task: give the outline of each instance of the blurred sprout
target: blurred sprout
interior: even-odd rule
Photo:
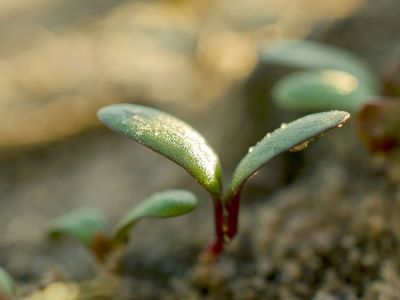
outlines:
[[[80,208],[75,211],[71,212],[60,217],[53,221],[53,222],[50,226],[49,234],[51,238],[57,238],[63,235],[68,235],[77,238],[84,246],[90,247],[97,233],[105,234],[107,226],[104,216],[96,209],[92,208]]]
[[[342,50],[313,42],[305,41],[287,41],[279,43],[265,46],[260,48],[262,61],[266,63],[280,64],[285,66],[306,69],[306,71],[295,73],[288,76],[279,81],[274,88],[273,95],[278,104],[285,108],[317,111],[328,109],[344,109],[352,111],[357,111],[361,105],[369,100],[378,93],[379,84],[375,76],[366,64],[362,60],[355,56]]]
[[[183,190],[168,190],[163,192],[153,194],[138,205],[130,210],[119,222],[112,236],[108,234],[107,225],[103,216],[97,209],[82,208],[62,216],[53,221],[49,229],[49,236],[53,238],[59,237],[63,235],[68,235],[76,238],[91,251],[94,256],[102,263],[107,264],[107,260],[118,250],[121,241],[125,241],[128,237],[130,229],[141,219],[146,218],[169,218],[182,215],[188,213],[197,207],[197,198],[190,192]]]
[[[4,269],[0,267],[0,299],[9,300],[16,300],[16,285],[14,281],[10,275]]]
[[[342,109],[350,111],[356,111],[359,107],[373,96],[371,89],[366,84],[360,84],[358,78],[346,72],[334,70],[323,70],[319,71],[307,71],[299,72],[286,76],[275,85],[272,92],[274,98],[282,108],[289,109],[298,109],[310,111],[317,111],[323,109]]]

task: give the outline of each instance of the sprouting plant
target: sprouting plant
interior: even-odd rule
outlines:
[[[260,49],[262,61],[269,64],[277,64],[298,69],[286,76],[277,83],[273,89],[272,93],[277,103],[284,108],[293,109],[319,110],[328,109],[343,109],[354,112],[364,103],[368,101],[378,93],[379,83],[376,77],[367,65],[359,58],[343,50],[313,42],[301,40],[303,41],[284,41],[268,45]]]
[[[286,41],[260,48],[263,62],[270,64],[278,64],[294,68],[301,69],[289,74],[277,82],[272,91],[272,97],[281,108],[308,111],[317,111],[329,109],[342,109],[357,113],[358,132],[361,139],[370,151],[388,151],[400,144],[400,137],[397,130],[400,117],[398,113],[400,109],[400,99],[388,99],[387,97],[396,97],[396,84],[389,78],[385,78],[380,82],[369,66],[356,56],[337,48],[308,41]],[[373,127],[380,129],[375,131]],[[387,117],[378,118],[383,115]]]
[[[201,135],[191,127],[182,121],[164,112],[148,107],[130,104],[117,104],[102,108],[98,113],[99,119],[107,126],[113,130],[126,136],[146,146],[176,163],[182,167],[190,174],[210,193],[213,200],[216,238],[214,242],[208,247],[204,258],[217,258],[227,244],[237,234],[240,198],[241,192],[246,182],[250,178],[265,164],[271,159],[283,152],[290,149],[299,150],[306,147],[308,142],[317,136],[330,129],[341,126],[349,117],[348,112],[338,111],[325,112],[309,115],[287,124],[283,124],[280,128],[268,134],[256,145],[250,148],[248,152],[238,165],[234,172],[233,177],[225,193],[222,188],[222,173],[219,158]]]
[[[104,217],[97,209],[89,208],[81,208],[75,211],[62,216],[53,221],[49,228],[49,235],[54,238],[64,235],[69,235],[76,238],[91,251],[101,265],[112,271],[118,267],[119,260],[115,260],[115,256],[118,256],[122,247],[128,239],[131,230],[141,219],[150,218],[169,218],[182,215],[188,213],[197,207],[197,198],[190,192],[183,190],[169,190],[153,194],[138,205],[132,208],[118,223],[110,234]]]
[[[16,299],[16,285],[14,281],[7,271],[0,267],[0,300],[11,300]]]

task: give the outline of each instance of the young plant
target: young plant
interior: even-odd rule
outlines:
[[[126,136],[146,146],[176,163],[182,167],[198,181],[210,194],[213,199],[216,237],[214,242],[207,248],[205,258],[212,259],[218,257],[228,243],[233,239],[237,232],[240,200],[240,195],[245,183],[268,161],[284,151],[292,149],[299,150],[305,147],[309,141],[330,129],[341,126],[349,117],[348,112],[338,111],[325,112],[309,115],[288,124],[284,124],[278,129],[268,134],[256,145],[250,148],[248,152],[240,162],[233,174],[233,178],[224,194],[222,189],[221,168],[218,157],[202,136],[194,129],[182,121],[168,114],[153,108],[131,104],[117,104],[102,108],[98,113],[99,119],[107,126],[113,130]]]
[[[371,99],[379,91],[379,83],[372,71],[361,59],[343,50],[309,41],[284,41],[266,46],[260,48],[261,59],[264,63],[281,65],[289,67],[301,69],[286,76],[275,85],[272,94],[279,105],[285,108],[294,109],[298,108],[311,110],[332,109],[344,109],[350,111],[356,111],[361,104]]]
[[[309,41],[287,41],[260,48],[263,62],[270,64],[278,64],[295,68],[301,68],[302,70],[291,73],[276,83],[272,92],[273,98],[281,108],[308,111],[316,111],[330,109],[343,109],[357,113],[357,123],[359,136],[369,150],[373,152],[382,151],[386,152],[397,147],[400,142],[397,125],[400,121],[400,99],[388,98],[397,96],[398,85],[393,74],[379,81],[368,65],[359,58],[343,50]],[[379,96],[382,92],[384,96]]]
[[[124,243],[128,240],[130,231],[140,220],[148,218],[169,218],[179,216],[188,213],[197,207],[197,198],[190,192],[183,190],[168,190],[153,194],[138,205],[132,208],[119,222],[115,227],[110,234],[104,217],[98,210],[87,208],[81,209],[62,216],[52,222],[49,229],[49,237],[56,238],[63,235],[68,235],[78,239],[82,244],[88,248],[101,264],[112,271],[118,266],[119,261],[115,261],[115,255],[118,255]]]
[[[11,300],[16,299],[16,285],[14,281],[7,271],[0,267],[0,300]]]

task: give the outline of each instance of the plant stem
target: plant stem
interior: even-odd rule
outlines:
[[[206,256],[210,256],[210,258],[214,259],[218,257],[221,253],[223,251],[224,245],[224,226],[225,222],[224,207],[222,201],[219,200],[221,199],[214,199],[214,213],[216,240],[207,248],[206,253],[207,251]]]
[[[233,238],[236,235],[238,227],[238,220],[240,204],[240,195],[241,189],[230,198],[230,200],[225,203],[219,199],[214,199],[215,230],[216,236],[215,240],[205,251],[203,255],[203,259],[208,260],[216,260],[223,251],[225,247]]]
[[[238,190],[231,198],[227,203],[227,230],[226,234],[230,241],[236,235],[238,228],[238,220],[240,205],[240,198],[241,190]]]

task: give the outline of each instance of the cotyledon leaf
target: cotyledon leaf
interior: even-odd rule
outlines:
[[[0,267],[0,299],[3,299],[2,296],[7,298],[4,299],[14,299],[15,295],[16,285],[14,281],[8,273],[4,269]]]
[[[49,227],[49,237],[56,238],[63,235],[68,235],[76,238],[80,240],[83,245],[90,246],[97,233],[106,233],[107,224],[104,217],[97,209],[93,208],[80,208],[59,217],[53,221]]]
[[[379,86],[377,79],[367,65],[360,59],[356,56],[337,48],[309,41],[301,40],[285,40],[275,43],[268,43],[260,46],[260,55],[263,62],[279,64],[294,67],[298,67],[312,69],[333,69],[345,71],[355,76],[369,86],[376,94]]]
[[[99,119],[107,126],[113,130],[126,136],[144,145],[175,162],[187,171],[208,191],[215,197],[219,198],[221,194],[221,170],[218,157],[205,140],[199,133],[187,124],[180,120],[170,115],[159,110],[143,106],[131,104],[118,104],[105,107],[99,110],[98,115]]]
[[[197,207],[197,198],[193,193],[183,190],[167,190],[167,191],[156,193],[152,195],[141,203],[130,210],[121,220],[116,227],[114,235],[115,239],[120,240],[128,235],[129,231],[135,223],[144,218],[170,218],[188,213]]]
[[[241,160],[234,173],[233,178],[226,194],[225,201],[229,201],[234,194],[239,191],[248,178],[252,176],[255,172],[271,159],[283,152],[290,149],[299,150],[305,147],[310,140],[330,129],[337,127],[341,127],[343,123],[347,121],[350,116],[349,113],[342,111],[333,111],[329,112],[324,112],[308,115],[297,120],[287,124],[283,123],[280,128],[267,135],[253,147],[250,148],[246,156]]]
[[[342,109],[350,111],[357,111],[362,104],[374,97],[374,93],[368,85],[358,80],[358,78],[346,72],[335,70],[322,70],[318,71],[307,71],[297,72],[289,75],[280,80],[274,87],[272,92],[274,99],[279,106],[288,109],[296,109],[318,111],[329,109]]]

